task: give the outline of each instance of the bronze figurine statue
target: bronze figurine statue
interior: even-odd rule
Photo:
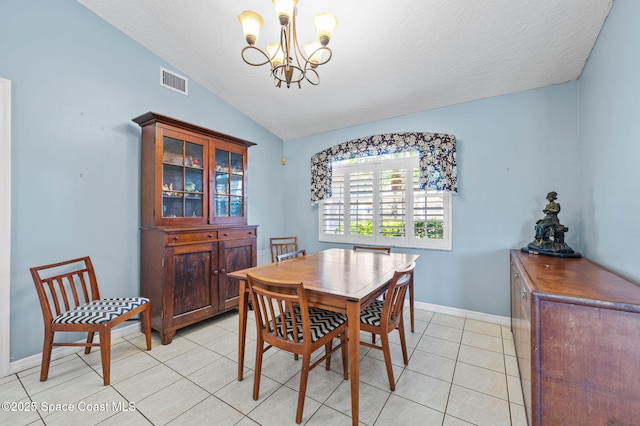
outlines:
[[[562,225],[557,217],[561,209],[560,204],[556,203],[557,197],[557,192],[552,191],[547,194],[546,198],[548,202],[543,211],[545,217],[537,221],[534,227],[535,231],[535,235],[534,240],[521,250],[528,253],[539,254],[562,257],[581,257],[581,253],[577,253],[566,244],[564,238],[564,234],[568,231],[568,227]]]

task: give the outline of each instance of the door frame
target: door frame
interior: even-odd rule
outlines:
[[[4,377],[10,374],[10,296],[11,232],[11,81],[0,77],[0,325],[0,377]]]

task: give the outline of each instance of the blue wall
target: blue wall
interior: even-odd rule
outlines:
[[[579,190],[578,181],[579,165],[575,155],[578,149],[577,82],[502,96],[402,117],[285,142],[286,167],[285,186],[290,189],[290,202],[286,213],[289,233],[299,235],[302,245],[311,251],[327,248],[328,244],[318,242],[318,208],[310,206],[310,157],[315,153],[338,143],[364,136],[390,132],[417,131],[449,133],[457,137],[458,181],[459,193],[453,196],[453,250],[449,251],[406,249],[421,255],[416,270],[416,300],[435,304],[505,316],[510,315],[508,249],[522,247],[533,239],[535,221],[543,216],[546,193],[556,190],[563,209],[559,219],[571,229],[566,240],[576,250],[581,248],[578,228]]]
[[[281,182],[282,141],[191,80],[188,97],[159,86],[160,66],[181,73],[73,0],[3,2],[0,14],[0,76],[12,80],[12,217],[11,302],[11,361],[41,352],[43,331],[39,304],[29,272],[29,267],[86,255],[92,257],[105,296],[139,295],[139,219],[140,127],[130,120],[146,111],[153,111],[256,142],[249,152],[250,182],[249,223],[259,225],[259,246],[264,247],[269,235],[284,233],[284,221],[277,213],[259,206],[281,205],[281,195],[270,190]]]
[[[584,225],[583,236],[586,256],[624,275],[640,282],[640,126],[640,2],[629,0],[616,0],[580,79],[580,133],[581,187],[582,191],[581,210]]]
[[[297,234],[306,250],[315,251],[330,246],[317,241],[317,210],[309,201],[309,162],[312,154],[340,142],[372,134],[406,131],[454,133],[458,141],[459,194],[453,197],[453,251],[421,250],[416,283],[416,300],[504,316],[509,315],[508,249],[521,247],[533,238],[533,223],[541,217],[547,191],[557,190],[562,208],[560,220],[570,228],[566,241],[575,249],[624,274],[640,280],[640,265],[637,261],[640,211],[639,145],[638,58],[640,4],[631,0],[616,0],[580,81],[502,96],[283,142],[192,80],[188,97],[158,86],[160,65],[181,73],[73,0],[3,2],[0,18],[0,77],[12,80],[12,241],[11,282],[11,360],[16,360],[42,351],[42,326],[38,303],[28,271],[29,267],[76,256],[92,255],[106,294],[133,295],[139,292],[139,128],[130,118],[151,110],[259,143],[250,150],[249,222],[259,225],[259,248],[267,247],[268,236]],[[279,165],[284,154],[288,165]]]

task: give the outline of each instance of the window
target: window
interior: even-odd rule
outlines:
[[[350,159],[333,163],[332,180],[332,196],[320,202],[319,215],[319,241],[406,247],[416,247],[447,250],[451,250],[451,198],[448,192],[429,189],[421,190],[419,184],[418,151]]]

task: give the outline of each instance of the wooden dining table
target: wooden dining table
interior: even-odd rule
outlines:
[[[247,273],[270,279],[302,282],[306,291],[309,306],[345,313],[348,318],[349,363],[352,411],[352,425],[358,425],[359,413],[359,364],[360,342],[360,310],[383,294],[388,287],[395,271],[403,268],[418,259],[419,255],[398,253],[386,254],[334,248],[277,263],[271,263],[229,273],[228,277],[239,279],[239,332],[238,355],[238,380],[242,381],[243,375],[248,305],[248,291],[246,280]]]

